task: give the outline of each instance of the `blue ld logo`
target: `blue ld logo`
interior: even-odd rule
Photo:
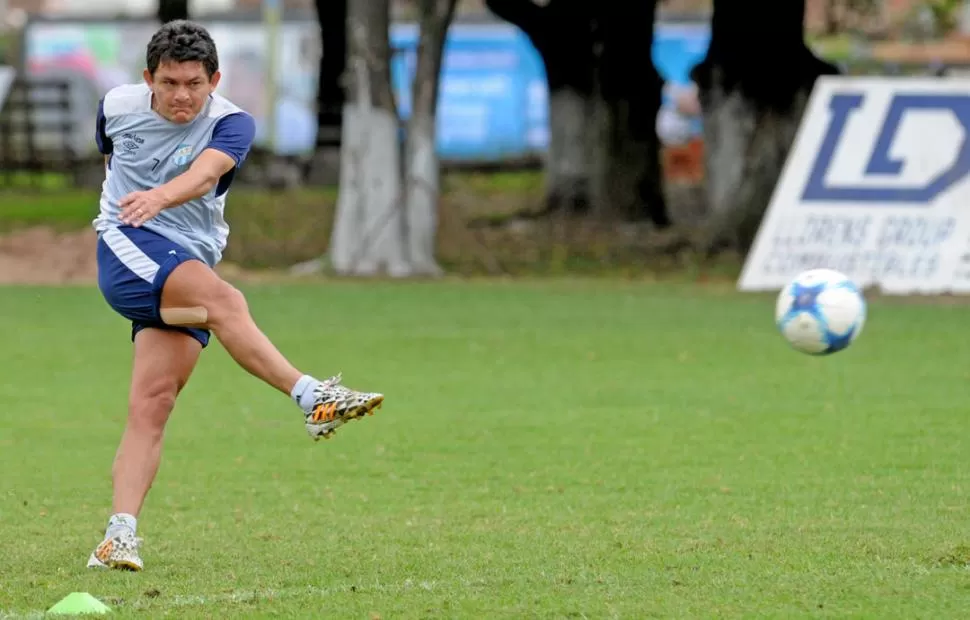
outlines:
[[[192,145],[182,143],[179,145],[171,159],[171,162],[176,166],[183,166],[188,164],[191,160],[193,149]]]
[[[929,203],[960,181],[970,172],[970,95],[936,93],[932,94],[897,94],[893,98],[865,169],[865,175],[880,176],[887,178],[900,175],[906,161],[892,155],[890,151],[894,140],[907,113],[916,110],[949,111],[960,124],[963,134],[956,158],[951,165],[919,187],[878,186],[869,184],[864,186],[829,184],[826,179],[850,117],[864,102],[865,94],[834,94],[830,101],[831,120],[818,151],[802,196],[803,201],[903,203]],[[934,140],[933,136],[927,135],[926,140]]]

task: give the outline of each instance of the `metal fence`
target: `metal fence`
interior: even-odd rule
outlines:
[[[61,179],[77,185],[84,184],[86,173],[91,167],[90,158],[79,157],[73,138],[78,130],[73,112],[71,85],[66,79],[26,77],[21,75],[14,78],[0,111],[0,186],[44,186]]]

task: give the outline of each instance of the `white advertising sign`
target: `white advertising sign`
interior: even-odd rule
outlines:
[[[888,294],[970,293],[970,78],[832,76],[820,79],[816,84],[791,151],[737,285],[741,291],[777,291],[802,270],[825,267],[840,270],[862,287],[876,286]]]

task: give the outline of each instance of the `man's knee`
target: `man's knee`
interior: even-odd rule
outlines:
[[[221,325],[232,322],[237,317],[248,313],[248,306],[245,298],[239,290],[220,278],[209,268],[199,261],[186,261],[174,269],[167,279],[162,290],[160,313],[164,315],[174,316],[173,310],[185,315],[184,320],[165,321],[170,324],[189,325],[217,329]],[[198,320],[191,318],[197,315],[201,316]]]
[[[248,305],[243,293],[227,282],[221,282],[220,286],[215,287],[206,306],[209,324],[216,330],[221,325],[234,320],[248,313]]]
[[[173,377],[155,379],[143,385],[134,385],[129,400],[129,423],[149,432],[161,433],[174,407],[177,396],[181,388],[178,379]]]

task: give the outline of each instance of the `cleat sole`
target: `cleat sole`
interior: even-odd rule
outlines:
[[[339,424],[312,436],[315,442],[321,439],[331,439],[339,427],[345,423],[362,418],[368,415],[374,415],[376,410],[381,408],[385,397],[381,395],[365,403],[350,411],[339,420]]]
[[[124,570],[134,572],[138,572],[142,570],[142,568],[136,564],[130,562],[122,561],[116,562],[110,562],[108,565],[110,568],[118,570]]]

